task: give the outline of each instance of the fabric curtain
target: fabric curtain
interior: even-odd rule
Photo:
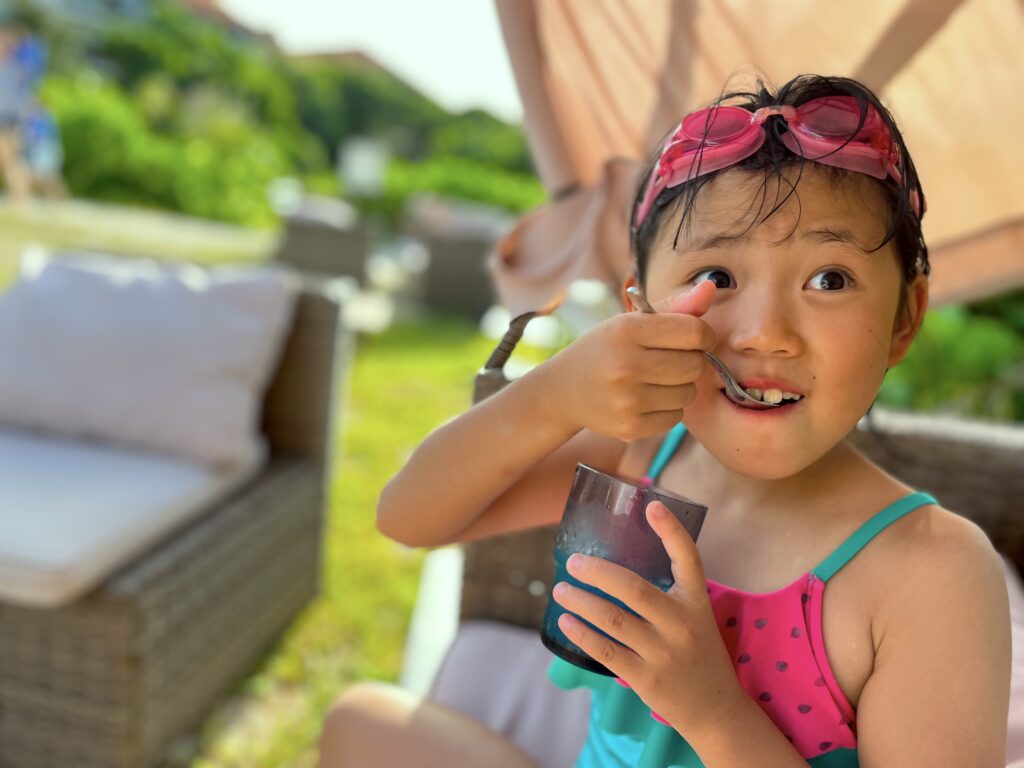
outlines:
[[[641,164],[686,112],[712,101],[725,87],[750,86],[759,74],[776,86],[803,72],[852,76],[875,90],[894,114],[912,152],[929,205],[923,224],[932,262],[931,306],[983,298],[1024,285],[1024,154],[1016,143],[1024,117],[1018,95],[1024,91],[1024,4],[1019,0],[793,0],[769,4],[758,0],[494,0],[524,108],[524,130],[549,201],[524,215],[491,252],[488,263],[500,301],[513,315],[546,305],[575,278],[599,278],[616,293],[631,268],[627,222]]]

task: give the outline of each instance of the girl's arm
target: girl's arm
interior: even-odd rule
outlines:
[[[1009,607],[1005,576],[1000,557],[985,534],[974,522],[937,507],[938,514],[930,521],[914,553],[892,577],[893,591],[880,611],[875,668],[864,687],[858,704],[859,761],[862,768],[880,768],[897,765],[913,768],[1003,768],[1005,761],[1012,655]]]
[[[619,314],[595,326],[558,353],[462,415],[434,430],[418,447],[404,467],[385,486],[378,503],[378,527],[385,535],[410,546],[435,546],[558,521],[578,462],[593,463],[598,469],[613,469],[628,443],[667,431],[680,421],[696,393],[696,381],[707,366],[702,351],[715,347],[714,330],[700,318],[714,299],[715,283],[707,280],[656,303],[654,314],[635,312]]]
[[[574,425],[560,410],[548,408],[550,388],[541,364],[495,394],[431,432],[382,491],[377,508],[378,529],[385,535],[409,546],[437,546],[557,522],[561,516],[578,461],[613,471],[627,444]]]

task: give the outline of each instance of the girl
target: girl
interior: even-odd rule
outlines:
[[[673,561],[675,585],[664,593],[621,566],[579,555],[569,563],[576,576],[632,607],[634,615],[595,595],[559,584],[553,596],[577,618],[562,625],[567,635],[619,677],[608,679],[554,659],[548,674],[557,685],[592,689],[589,735],[576,766],[843,767],[996,768],[1004,764],[1011,658],[1008,600],[999,557],[980,528],[879,468],[843,440],[873,403],[886,371],[905,356],[927,308],[929,266],[920,223],[926,203],[911,159],[890,113],[866,87],[851,79],[800,75],[772,94],[759,80],[755,91],[731,93],[681,121],[643,174],[631,214],[635,272],[621,288],[639,287],[659,313],[625,312],[596,326],[546,362],[428,436],[380,495],[377,523],[384,534],[413,547],[463,541],[559,521],[577,462],[654,482],[710,507],[697,543],[655,502],[646,511]],[[382,686],[351,688],[329,716],[322,743],[324,765],[535,765],[529,756],[472,721],[434,704],[417,705]],[[751,394],[784,405],[770,410],[746,409],[731,402],[701,351],[714,350]]]

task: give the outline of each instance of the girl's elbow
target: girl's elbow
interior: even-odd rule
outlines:
[[[400,526],[396,530],[395,516],[392,512],[392,509],[387,500],[387,488],[386,486],[379,496],[376,511],[376,527],[379,532],[386,537],[401,543],[405,544],[400,533]]]
[[[376,529],[384,536],[398,543],[408,547],[418,547],[433,546],[432,542],[422,540],[415,535],[408,524],[408,520],[402,514],[402,505],[390,504],[387,495],[387,487],[385,487],[378,500],[376,511]]]

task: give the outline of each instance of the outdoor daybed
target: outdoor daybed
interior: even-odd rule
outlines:
[[[139,768],[157,763],[177,737],[198,727],[219,699],[255,668],[318,586],[321,530],[339,371],[346,365],[348,338],[338,324],[339,306],[326,290],[269,272],[252,278],[228,275],[206,284],[208,273],[189,266],[176,276],[84,277],[74,267],[55,269],[42,289],[39,279],[0,295],[0,350],[41,374],[54,364],[66,367],[66,376],[40,376],[30,389],[16,371],[0,369],[0,767]],[[136,359],[153,370],[139,370],[106,401],[95,379]],[[26,405],[35,398],[44,406],[33,419]],[[183,367],[197,380],[173,379]],[[89,413],[61,412],[67,405],[88,409]],[[122,314],[103,314],[112,302]],[[237,446],[224,436],[237,431]]]

